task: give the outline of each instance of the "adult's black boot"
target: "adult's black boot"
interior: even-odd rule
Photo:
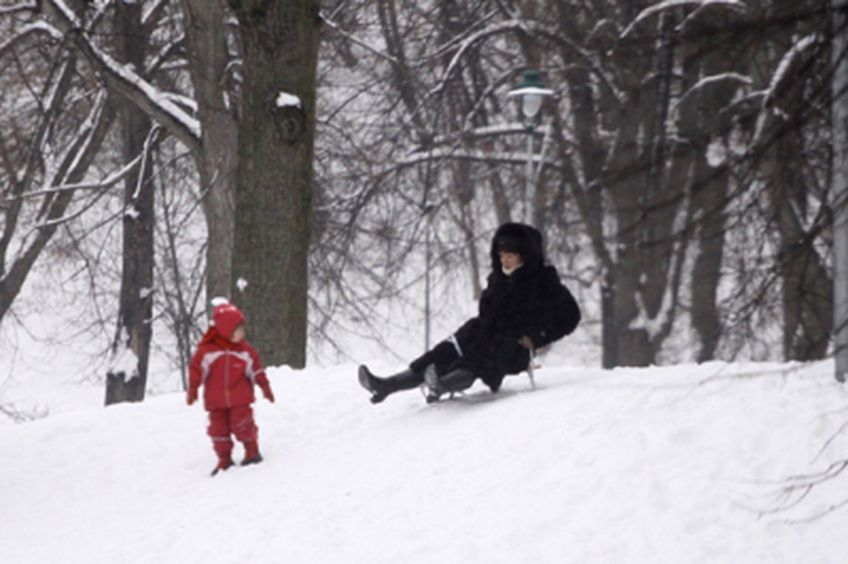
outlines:
[[[403,390],[410,389],[420,386],[423,381],[423,376],[420,372],[416,372],[411,369],[407,369],[391,376],[383,378],[375,376],[365,365],[361,365],[358,370],[358,377],[360,385],[371,394],[370,401],[375,404],[382,402],[387,396],[395,392]]]
[[[459,368],[447,373],[440,377],[436,375],[435,367],[431,366],[425,372],[424,377],[427,389],[426,399],[427,403],[432,403],[438,401],[443,394],[462,391],[470,387],[476,378],[474,374],[469,370],[465,368]]]

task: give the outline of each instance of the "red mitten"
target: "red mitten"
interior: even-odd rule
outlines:
[[[198,396],[198,389],[191,387],[187,390],[186,403],[190,406],[197,400]]]
[[[275,401],[275,397],[271,389],[269,382],[266,381],[259,384],[259,386],[262,391],[263,395],[269,402],[274,403]]]

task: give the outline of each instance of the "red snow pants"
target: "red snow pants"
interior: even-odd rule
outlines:
[[[258,428],[254,422],[252,406],[248,404],[231,407],[227,409],[209,410],[209,425],[206,432],[212,440],[215,452],[221,460],[230,460],[233,446],[232,435],[242,443],[256,443],[258,435]]]

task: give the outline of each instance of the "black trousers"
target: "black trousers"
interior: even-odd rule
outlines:
[[[468,369],[477,377],[482,379],[493,391],[498,391],[506,374],[518,374],[527,367],[530,359],[529,352],[518,343],[518,337],[487,335],[483,330],[478,318],[472,318],[456,331],[453,337],[462,351],[462,357],[453,342],[449,340],[442,341],[409,364],[410,368],[413,372],[422,374],[429,365],[433,364],[439,376],[460,368]]]

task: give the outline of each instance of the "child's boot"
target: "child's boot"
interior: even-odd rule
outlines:
[[[232,443],[228,441],[214,442],[214,449],[218,457],[218,463],[211,473],[213,477],[220,471],[225,471],[233,465],[233,462],[231,457]]]
[[[244,459],[241,463],[242,466],[260,463],[263,459],[258,449],[258,442],[254,440],[254,441],[244,441],[245,455]]]
[[[215,476],[219,471],[225,471],[233,465],[231,458],[226,460],[220,460],[216,466],[211,473],[211,476]]]

